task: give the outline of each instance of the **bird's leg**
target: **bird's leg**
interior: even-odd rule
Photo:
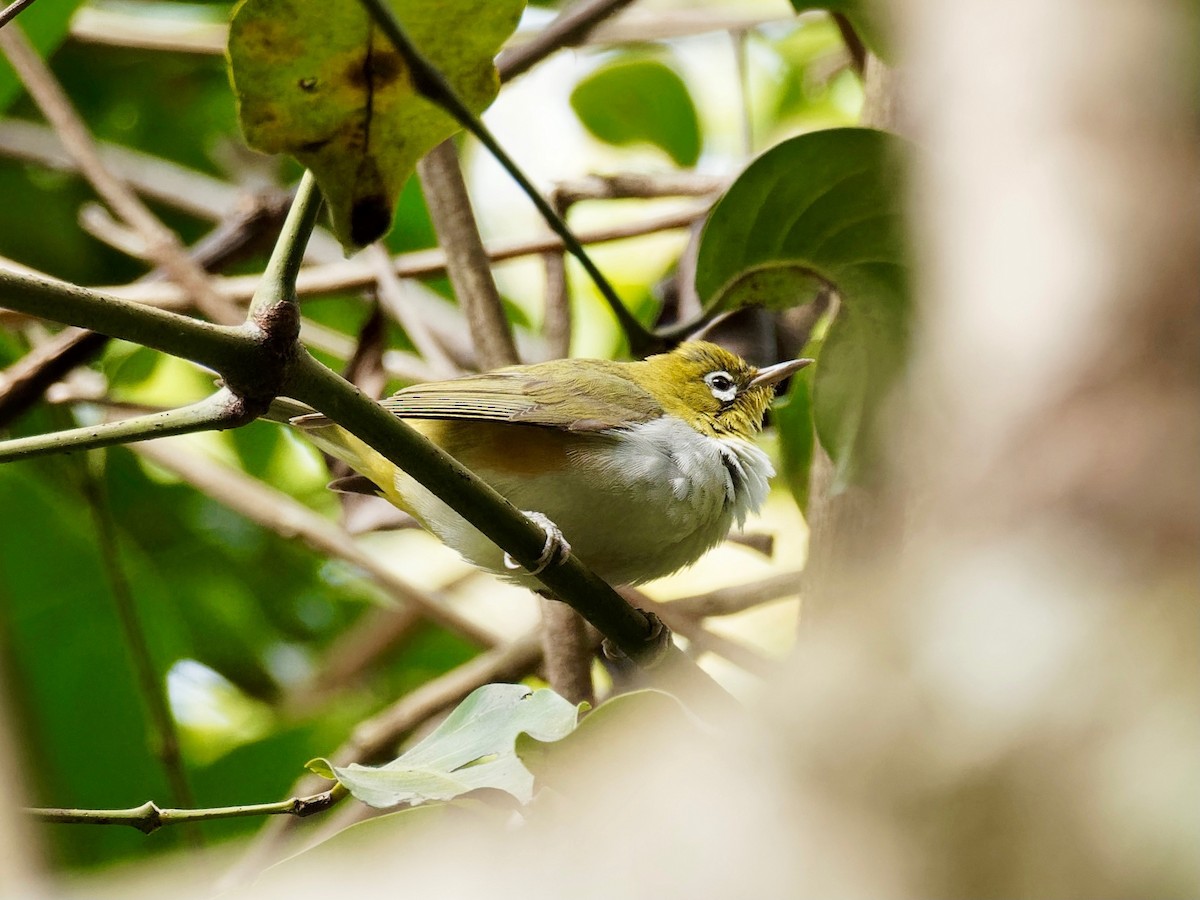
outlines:
[[[526,516],[541,528],[546,535],[546,542],[542,552],[533,568],[527,569],[531,575],[538,575],[554,562],[564,560],[571,552],[571,547],[556,524],[542,513],[534,511],[522,511]],[[504,554],[504,565],[508,568],[514,570],[523,567],[509,553]]]

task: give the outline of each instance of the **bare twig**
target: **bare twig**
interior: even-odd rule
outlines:
[[[605,19],[629,5],[632,0],[581,0],[569,6],[556,17],[553,22],[532,38],[504,50],[497,59],[496,63],[502,81],[507,81],[520,75],[557,50],[564,47],[578,45],[586,40],[589,34]]]
[[[299,298],[323,296],[371,286],[377,279],[371,263],[360,257],[302,269],[297,278],[296,291]],[[641,221],[581,231],[578,238],[586,244],[604,243],[689,227],[707,212],[708,206],[702,205],[647,218]],[[176,287],[169,285],[130,284],[101,289],[114,296],[164,308],[182,308],[187,299]],[[487,248],[489,259],[496,262],[563,250],[563,244],[556,236],[543,234],[532,238],[496,242]],[[439,248],[398,255],[393,261],[398,276],[414,278],[445,274],[447,257]],[[214,277],[213,284],[227,298],[237,301],[246,301],[257,287],[259,276]]]
[[[446,255],[447,273],[466,318],[480,367],[484,369],[493,369],[519,362],[513,337],[477,226],[453,141],[447,140],[430,152],[418,165],[417,170],[440,245]]]
[[[139,692],[145,705],[153,732],[153,752],[159,759],[174,801],[178,806],[194,806],[194,801],[181,753],[175,720],[167,702],[165,681],[156,666],[137,612],[134,595],[120,560],[115,523],[103,483],[106,454],[102,451],[87,459],[81,484],[83,493],[91,512],[101,556],[125,642],[133,665]],[[202,845],[202,834],[192,823],[187,829],[187,836],[194,846]],[[96,471],[91,465],[97,462]]]
[[[257,412],[249,411],[242,399],[223,388],[204,400],[184,407],[118,421],[43,434],[0,442],[0,463],[49,454],[100,448],[163,437],[212,430],[222,430],[243,425],[257,417]]]
[[[548,252],[542,255],[545,278],[544,310],[542,328],[542,335],[545,342],[547,358],[563,358],[569,354],[572,328],[572,319],[565,261],[564,255],[560,252]]]
[[[441,597],[415,588],[357,545],[342,528],[282,492],[232,467],[214,462],[169,444],[147,444],[134,448],[138,454],[178,476],[206,495],[260,525],[289,539],[299,539],[318,552],[347,562],[361,570],[391,598],[407,607],[419,609],[424,617],[480,646],[491,646],[495,639],[491,634],[453,611]]]
[[[339,784],[321,793],[272,803],[201,809],[184,809],[160,808],[151,801],[134,808],[107,810],[49,808],[32,808],[24,811],[42,822],[62,824],[108,825],[114,824],[130,826],[146,834],[168,825],[244,817],[269,816],[289,816],[301,818],[325,811],[349,793]]]
[[[851,60],[851,64],[856,74],[861,78],[864,74],[866,66],[868,51],[850,20],[842,13],[832,13],[832,17],[838,29]]]
[[[14,0],[0,12],[0,29],[6,25],[25,9],[32,5],[35,0]]]
[[[803,571],[794,571],[774,575],[761,580],[719,589],[704,593],[669,601],[664,604],[677,613],[693,618],[730,615],[785,597],[799,594]]]
[[[460,373],[459,368],[435,335],[427,319],[416,306],[414,292],[406,289],[397,274],[390,258],[381,244],[374,244],[363,255],[367,257],[375,276],[377,296],[382,307],[401,326],[431,372],[438,378],[450,378]]]
[[[542,626],[541,631],[546,680],[557,693],[574,703],[587,702],[592,705],[595,699],[591,673],[596,644],[586,622],[574,609],[555,599],[542,596],[540,600]]]
[[[729,31],[729,38],[732,44],[739,90],[742,132],[742,152],[744,157],[748,159],[754,154],[754,109],[747,49],[748,31],[739,29]]]
[[[149,255],[170,274],[171,278],[190,293],[196,305],[215,321],[231,324],[240,320],[240,315],[209,285],[204,271],[188,257],[176,234],[166,227],[121,180],[112,175],[100,157],[93,139],[52,73],[27,41],[18,26],[12,25],[0,31],[0,46],[37,105],[60,136],[67,151],[76,161],[82,173],[116,214],[143,237]]]
[[[692,172],[679,171],[655,173],[621,173],[610,175],[588,175],[578,179],[560,182],[555,185],[553,196],[565,208],[585,200],[678,197],[703,197],[717,194],[729,185],[727,178]]]

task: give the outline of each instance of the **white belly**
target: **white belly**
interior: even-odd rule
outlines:
[[[578,557],[604,579],[614,584],[638,583],[666,575],[693,562],[724,537],[734,523],[741,525],[748,513],[757,511],[765,499],[773,469],[765,454],[748,441],[703,436],[679,419],[665,417],[633,428],[618,438],[601,434],[591,435],[574,456],[569,470],[534,476],[484,471],[477,472],[519,509],[541,512],[557,524]],[[444,541],[471,562],[516,583],[535,587],[538,581],[524,572],[506,569],[500,549],[423,488],[397,485],[413,502],[414,511]]]

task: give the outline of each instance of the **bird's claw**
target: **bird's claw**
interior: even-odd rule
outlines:
[[[571,553],[571,547],[556,524],[545,515],[535,511],[523,511],[525,515],[542,529],[546,536],[546,541],[541,554],[533,567],[526,570],[533,575],[538,575],[551,565],[564,559]],[[511,570],[523,568],[522,564],[515,560],[507,551],[504,555],[504,566]]]

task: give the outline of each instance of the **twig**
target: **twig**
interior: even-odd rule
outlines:
[[[110,825],[127,825],[147,834],[169,825],[243,817],[284,815],[302,818],[327,810],[349,793],[339,784],[328,790],[318,794],[271,803],[200,809],[161,808],[149,801],[141,806],[125,809],[103,810],[48,808],[29,808],[24,811],[40,821],[60,824]]]
[[[403,329],[434,377],[447,378],[460,374],[460,370],[433,332],[429,322],[411,301],[413,292],[405,289],[384,247],[377,242],[364,252],[376,278],[376,293],[381,306]]]
[[[519,362],[511,329],[500,298],[472,209],[454,143],[448,139],[430,152],[416,167],[439,243],[446,255],[447,273],[466,318],[480,367],[487,370]]]
[[[161,764],[174,802],[183,807],[194,806],[194,800],[182,758],[176,725],[165,694],[165,681],[155,664],[138,615],[132,589],[121,564],[116,535],[116,526],[103,483],[106,454],[102,451],[85,460],[82,490],[91,512],[101,556],[125,642],[132,662],[137,684],[153,730],[154,752]],[[202,834],[194,824],[187,827],[187,836],[194,847],[203,845]]]
[[[304,268],[297,277],[296,290],[298,298],[323,296],[371,286],[377,280],[372,266],[360,257]],[[660,232],[688,228],[709,209],[706,204],[623,224],[580,232],[579,239],[588,244],[606,243]],[[110,295],[140,302],[146,305],[167,308],[182,308],[187,300],[176,287],[169,285],[130,284],[102,288]],[[496,242],[487,248],[488,257],[493,263],[556,251],[562,252],[565,246],[557,236],[545,234],[530,238]],[[447,257],[439,248],[398,255],[392,259],[398,276],[414,278],[445,274]],[[259,276],[214,277],[213,285],[230,300],[245,301],[258,286]],[[0,274],[7,270],[0,266]]]
[[[564,208],[585,200],[676,197],[702,197],[716,194],[728,186],[728,178],[683,171],[655,173],[621,173],[610,175],[588,175],[578,179],[560,182],[555,185],[553,195]]]
[[[842,13],[831,13],[832,17],[837,27],[850,58],[853,69],[860,78],[864,75],[868,52],[866,47],[850,20]]]
[[[496,642],[492,634],[454,611],[443,597],[419,590],[394,573],[373,556],[363,551],[342,528],[284,493],[234,468],[217,463],[169,444],[147,444],[134,448],[138,454],[178,476],[204,494],[258,524],[288,539],[299,539],[318,552],[344,561],[361,570],[393,600],[408,608],[419,609],[423,617],[481,647],[491,646]]]
[[[670,601],[666,601],[666,605],[679,614],[694,618],[731,615],[771,601],[799,593],[803,571],[798,570],[774,575],[758,581],[733,586]]]
[[[496,64],[501,80],[506,82],[524,73],[558,49],[582,43],[595,28],[608,17],[628,6],[631,0],[581,0],[566,8],[546,27],[532,38],[515,46],[507,48],[497,57]]]
[[[33,4],[34,0],[14,0],[0,12],[0,29],[5,26],[24,10]]]
[[[542,596],[540,602],[542,624],[541,631],[546,680],[555,691],[573,703],[586,702],[593,705],[595,700],[591,671],[597,643],[590,634],[586,621],[571,607],[555,599]]]
[[[754,141],[754,118],[753,99],[750,80],[749,60],[747,51],[748,31],[739,29],[729,31],[729,38],[732,43],[738,82],[741,111],[742,139],[743,145],[742,150],[744,157],[748,159],[753,155]]]
[[[131,190],[107,169],[90,134],[52,73],[27,41],[17,25],[0,30],[0,46],[38,107],[60,136],[67,151],[76,161],[82,173],[116,214],[143,237],[149,255],[171,275],[172,279],[191,294],[196,305],[215,321],[231,324],[240,318],[208,283],[205,273],[187,255],[176,234],[164,226]]]
[[[640,356],[661,348],[661,343],[642,326],[624,304],[578,240],[550,205],[475,114],[462,102],[442,73],[427,60],[410,41],[394,11],[382,0],[359,0],[407,64],[414,89],[422,96],[443,108],[465,129],[477,138],[520,187],[544,219],[551,230],[561,238],[568,252],[577,259],[611,309],[628,341],[632,352]]]
[[[572,330],[572,318],[564,254],[548,252],[542,255],[545,278],[544,307],[542,334],[546,347],[547,358],[563,358],[569,355]]]
[[[222,430],[246,424],[259,414],[249,410],[242,399],[225,388],[203,400],[184,407],[127,419],[0,442],[0,463],[55,453],[93,449],[170,436],[210,430]]]
[[[291,206],[257,289],[251,299],[246,318],[248,324],[253,323],[266,330],[283,328],[285,332],[275,335],[280,343],[293,344],[298,335],[299,325],[299,314],[295,307],[295,283],[303,260],[304,248],[313,229],[322,206],[322,199],[312,173],[306,170],[301,179]]]

